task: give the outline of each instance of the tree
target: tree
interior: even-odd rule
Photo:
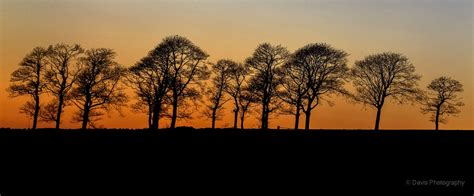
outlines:
[[[57,44],[48,48],[49,53],[48,58],[48,65],[45,74],[45,81],[47,81],[46,89],[56,98],[52,101],[57,105],[52,104],[48,104],[44,111],[42,113],[43,120],[50,121],[55,121],[55,128],[59,129],[61,121],[61,114],[63,113],[63,109],[66,105],[68,101],[68,94],[72,87],[80,68],[77,62],[73,68],[71,64],[75,62],[78,56],[85,51],[77,44],[72,45],[62,44]]]
[[[130,71],[126,78],[128,83],[131,88],[135,90],[136,94],[137,102],[131,105],[132,111],[137,112],[141,112],[146,113],[148,117],[147,122],[149,129],[153,129],[153,114],[154,100],[153,95],[154,89],[152,85],[146,81],[144,77],[141,77],[140,71],[134,70],[132,66],[129,70]]]
[[[43,92],[46,83],[43,79],[44,69],[47,63],[46,59],[48,55],[48,50],[41,47],[36,47],[30,53],[25,56],[20,64],[19,63],[20,67],[11,74],[10,85],[7,90],[11,97],[16,97],[20,96],[27,95],[31,96],[32,101],[27,101],[27,103],[21,107],[21,112],[29,116],[33,117],[33,122],[32,129],[36,129],[37,125],[38,118],[40,111],[40,96]]]
[[[251,103],[241,105],[242,93],[247,76],[250,72],[248,67],[243,65],[244,64],[234,62],[234,63],[229,64],[231,65],[229,70],[230,72],[229,76],[230,80],[226,86],[225,90],[232,98],[234,103],[234,107],[233,111],[234,113],[233,128],[237,130],[238,119],[239,113],[241,110],[241,106],[247,106]],[[243,130],[243,123],[241,123],[241,127]],[[241,116],[242,121],[244,116]]]
[[[279,74],[281,71],[281,67],[287,60],[290,54],[287,49],[279,45],[273,46],[268,43],[263,43],[257,47],[251,57],[247,58],[245,62],[253,71],[253,74],[250,80],[251,85],[255,91],[257,100],[261,103],[261,129],[268,129],[268,122],[270,113],[274,111],[280,107],[279,100],[274,98],[277,95],[279,83]]]
[[[47,103],[47,104],[42,106],[39,114],[39,118],[40,120],[45,122],[49,122],[53,121],[56,122],[57,118],[56,112],[58,111],[58,107],[57,102],[59,102],[55,99],[51,100],[53,101]]]
[[[206,93],[209,99],[210,105],[207,106],[207,110],[205,112],[206,115],[211,118],[212,123],[211,124],[212,129],[214,129],[216,120],[220,118],[222,108],[223,110],[223,105],[229,101],[225,96],[225,89],[229,89],[228,85],[231,78],[230,75],[234,68],[239,65],[231,60],[225,59],[220,59],[217,63],[212,65],[211,72],[212,77],[211,80],[211,86],[207,89]]]
[[[104,114],[104,112],[113,109],[120,111],[120,107],[126,103],[127,98],[121,86],[120,81],[126,72],[126,69],[117,64],[114,60],[116,54],[111,49],[101,48],[96,49],[90,49],[85,52],[85,56],[80,59],[80,60],[83,65],[83,69],[78,73],[76,83],[71,92],[71,97],[74,97],[73,102],[79,109],[75,119],[82,123],[82,129],[86,129],[88,124],[95,128],[95,118],[96,118]]]
[[[176,35],[164,38],[161,44],[163,48],[162,47],[163,56],[167,57],[165,63],[170,66],[169,71],[171,99],[172,107],[172,112],[170,128],[175,128],[178,116],[178,103],[186,104],[187,99],[195,100],[200,97],[200,96],[204,86],[202,82],[209,77],[209,72],[205,61],[208,56],[205,52],[186,38],[181,36]],[[202,88],[199,90],[196,88]]]
[[[324,43],[317,43],[315,44],[309,44],[297,50],[292,56],[288,66],[285,68],[289,68],[292,73],[287,73],[289,74],[291,86],[287,88],[292,92],[296,92],[296,96],[294,96],[292,101],[297,104],[296,111],[298,113],[299,106],[301,105],[301,109],[305,114],[305,130],[308,130],[310,126],[310,118],[312,110],[318,106],[323,100],[332,104],[327,97],[335,93],[348,94],[343,86],[348,76],[347,58],[348,54],[341,50],[335,49],[329,45]],[[303,101],[300,100],[304,97]]]
[[[164,116],[163,103],[167,100],[166,97],[170,87],[170,77],[169,73],[170,65],[168,61],[169,55],[167,47],[165,44],[161,43],[135,65],[129,68],[128,80],[130,85],[135,91],[137,95],[138,101],[135,105],[137,110],[141,106],[147,106],[148,120],[149,128],[157,130],[159,127],[159,119]]]
[[[248,86],[244,86],[241,91],[238,97],[238,102],[240,109],[240,126],[243,131],[244,127],[244,122],[246,115],[247,114],[249,110],[251,105],[254,103],[256,103],[258,98],[256,97],[254,92],[252,92],[252,88]]]
[[[354,66],[351,71],[351,74],[356,91],[354,96],[354,100],[373,107],[377,110],[375,125],[375,130],[379,130],[380,119],[382,108],[385,103],[386,98],[390,97],[397,101],[401,104],[407,101],[412,101],[416,98],[420,91],[417,87],[417,83],[421,77],[421,76],[415,74],[415,68],[404,55],[396,53],[387,52],[383,53],[370,55],[359,61],[356,61]]]
[[[457,93],[463,92],[463,85],[458,81],[444,76],[433,80],[427,87],[430,90],[424,94],[422,101],[422,107],[421,109],[423,113],[428,113],[432,114],[431,118],[430,120],[435,123],[435,130],[438,130],[439,124],[447,122],[445,116],[454,115],[460,113],[459,107],[463,106],[464,104],[458,96]]]
[[[281,84],[282,87],[278,95],[281,100],[285,102],[288,107],[283,109],[283,113],[295,115],[294,129],[298,131],[299,125],[300,112],[303,108],[302,104],[304,96],[308,90],[305,82],[309,79],[305,79],[306,75],[306,70],[301,66],[290,63],[286,63],[283,68],[283,76]]]

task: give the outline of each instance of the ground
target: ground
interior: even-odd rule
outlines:
[[[213,193],[221,195],[231,192],[237,192],[242,194],[255,193],[288,193],[292,195],[298,195],[308,192],[319,193],[323,190],[329,189],[335,192],[344,192],[375,191],[382,196],[395,191],[422,193],[435,191],[453,195],[472,191],[472,177],[469,173],[474,165],[472,158],[474,143],[474,131],[389,130],[376,131],[368,130],[270,130],[196,129],[183,127],[175,130],[138,130],[118,129],[88,130],[56,130],[48,129],[30,130],[4,129],[0,130],[1,175],[7,188],[22,185],[39,188],[34,190],[40,193],[47,192],[57,186],[68,187],[68,191],[75,190],[87,190],[95,185],[109,191],[132,186],[132,190],[151,190],[158,193],[171,190],[177,193],[190,189],[196,193]],[[463,180],[467,183],[464,187],[414,186],[406,183],[411,180]],[[76,187],[71,181],[77,181],[88,185],[81,188]],[[52,187],[42,185],[51,183],[46,178],[54,178]],[[12,193],[26,190],[19,188],[6,191]],[[113,182],[110,188],[106,182]]]

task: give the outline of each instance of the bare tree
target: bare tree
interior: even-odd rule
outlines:
[[[137,99],[137,102],[131,105],[133,111],[143,112],[147,114],[148,118],[147,120],[149,129],[153,129],[153,111],[155,100],[154,102],[154,97],[155,89],[154,82],[156,81],[154,77],[144,69],[138,66],[138,64],[129,68],[129,73],[126,78],[127,79],[127,83],[131,88],[135,90]],[[157,127],[158,129],[158,124]]]
[[[240,109],[240,128],[243,129],[244,129],[244,121],[247,114],[252,104],[256,103],[258,98],[256,97],[254,92],[252,92],[251,88],[247,87],[249,86],[244,86],[239,94],[238,98],[238,102]]]
[[[220,59],[217,63],[212,65],[211,72],[212,77],[211,80],[211,86],[207,89],[206,93],[209,99],[210,105],[208,105],[204,113],[212,120],[211,126],[214,130],[216,120],[220,119],[221,115],[221,111],[224,107],[225,102],[226,104],[230,99],[226,98],[225,94],[225,90],[230,88],[228,86],[231,79],[230,76],[234,68],[239,65],[231,60],[225,59]]]
[[[280,83],[279,78],[279,74],[281,71],[281,67],[287,60],[290,54],[286,48],[279,45],[273,46],[268,43],[263,43],[257,47],[251,57],[247,58],[245,62],[253,70],[253,74],[250,80],[251,85],[255,91],[257,99],[262,105],[261,112],[261,129],[268,129],[268,122],[270,113],[281,107],[277,102],[280,100],[275,98],[278,91],[278,87]]]
[[[163,51],[163,56],[167,57],[165,63],[170,66],[169,72],[172,109],[172,112],[170,128],[175,128],[178,116],[178,102],[184,102],[188,99],[195,100],[200,96],[204,86],[202,82],[209,77],[209,72],[205,61],[208,56],[205,52],[191,42],[191,41],[184,37],[175,35],[177,36],[171,36],[164,38],[161,44]],[[196,88],[202,88],[199,90]]]
[[[308,86],[306,86],[306,82],[310,79],[305,78],[307,74],[306,73],[306,69],[302,66],[295,64],[291,63],[290,64],[291,60],[283,66],[283,77],[281,83],[282,88],[278,94],[279,98],[285,102],[288,107],[283,109],[283,113],[295,115],[294,129],[298,131],[299,125],[300,112],[303,108],[303,100],[308,90]]]
[[[46,105],[41,106],[41,111],[40,109],[39,117],[40,121],[49,122],[53,121],[55,122],[57,118],[56,112],[58,110],[57,100],[53,99],[50,103],[49,101]]]
[[[154,102],[153,95],[153,90],[154,90],[150,83],[146,83],[145,79],[140,77],[140,73],[133,73],[136,71],[131,71],[129,75],[128,73],[126,79],[127,77],[128,83],[126,84],[130,84],[131,88],[135,90],[136,94],[137,102],[131,105],[131,107],[132,111],[146,113],[148,117],[147,122],[149,129],[153,129],[153,119],[152,121],[153,113]]]
[[[29,101],[21,107],[21,112],[29,116],[33,117],[33,122],[32,129],[36,129],[37,125],[38,118],[40,111],[40,96],[43,92],[44,87],[46,83],[43,80],[44,69],[47,62],[46,59],[48,55],[48,50],[41,47],[36,47],[28,54],[24,58],[20,64],[19,63],[20,67],[11,74],[10,85],[7,90],[11,97],[16,97],[26,95],[30,95],[33,101]]]
[[[285,78],[282,82],[282,86],[283,90],[282,90],[278,93],[279,97],[282,101],[286,103],[282,108],[281,110],[282,114],[285,114],[294,115],[295,119],[294,124],[294,129],[297,130],[299,129],[299,121],[301,114],[303,97],[304,95],[304,91],[303,86],[295,85],[296,84],[289,82],[289,78]]]
[[[396,53],[385,52],[385,53],[370,55],[359,61],[356,61],[351,73],[356,92],[354,96],[354,100],[373,107],[377,110],[375,125],[375,130],[379,130],[380,119],[382,108],[385,102],[386,98],[391,97],[401,104],[407,101],[412,101],[416,98],[420,91],[417,87],[417,83],[421,77],[415,73],[415,68],[404,55]]]
[[[432,114],[430,120],[435,123],[435,130],[438,130],[439,126],[439,123],[446,123],[446,119],[445,116],[454,115],[460,113],[459,107],[463,106],[464,104],[458,96],[457,93],[463,92],[463,86],[460,82],[449,77],[440,77],[434,80],[426,87],[430,90],[424,94],[422,101],[422,112]]]
[[[110,49],[100,48],[98,49],[90,49],[85,52],[85,56],[80,59],[84,67],[77,75],[77,80],[74,87],[71,92],[72,101],[79,109],[75,119],[82,123],[82,129],[86,129],[88,124],[95,128],[94,119],[104,114],[104,112],[113,109],[120,111],[120,107],[126,103],[127,97],[121,86],[120,81],[126,72],[126,70],[114,61],[115,53]]]
[[[239,112],[241,111],[241,107],[240,100],[242,96],[242,93],[247,76],[250,72],[248,67],[243,65],[244,64],[233,62],[235,63],[229,64],[231,65],[229,70],[230,72],[230,80],[224,90],[232,97],[234,105],[234,109],[233,110],[234,114],[233,127],[235,129],[237,129],[238,120]],[[244,104],[244,106],[247,105],[248,107],[248,104]]]
[[[61,114],[63,113],[63,109],[66,105],[68,101],[68,94],[76,79],[77,74],[79,71],[79,65],[76,60],[78,56],[85,51],[77,44],[72,45],[62,44],[57,44],[49,47],[48,64],[45,74],[45,79],[47,82],[46,88],[55,98],[52,104],[48,104],[46,108],[42,112],[42,119],[46,121],[55,121],[55,128],[59,129],[61,121]],[[71,63],[76,63],[74,68]]]
[[[160,118],[164,116],[163,104],[167,100],[166,97],[170,87],[170,79],[169,70],[171,67],[168,61],[170,54],[165,44],[161,43],[146,56],[135,65],[129,68],[128,80],[130,85],[136,92],[138,101],[134,106],[147,106],[148,120],[149,128],[158,130]]]
[[[323,100],[332,104],[332,103],[328,97],[336,93],[343,94],[347,94],[347,92],[343,86],[348,76],[347,58],[348,54],[341,50],[336,49],[325,43],[317,43],[313,44],[309,44],[299,49],[293,54],[288,66],[285,68],[290,68],[291,73],[287,73],[291,79],[290,82],[291,86],[287,88],[287,94],[289,89],[296,93],[291,101],[297,104],[297,109],[296,111],[298,114],[299,104],[301,104],[301,108],[305,115],[305,130],[308,130],[310,126],[310,118],[312,110],[318,106]],[[303,101],[299,100],[303,98]]]

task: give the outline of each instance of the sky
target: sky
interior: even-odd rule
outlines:
[[[465,104],[458,117],[451,117],[440,129],[474,129],[473,53],[473,2],[468,0],[261,0],[51,0],[0,0],[0,127],[26,128],[31,126],[31,120],[19,111],[19,107],[28,99],[8,97],[7,91],[10,75],[18,66],[23,57],[35,47],[59,43],[78,44],[85,48],[110,48],[117,52],[116,61],[128,68],[143,57],[165,37],[171,35],[183,35],[210,55],[209,59],[212,63],[225,57],[242,62],[250,55],[259,43],[266,42],[282,45],[293,51],[307,44],[325,42],[350,54],[348,66],[352,67],[355,60],[359,60],[370,54],[389,51],[401,53],[407,56],[416,68],[416,72],[421,75],[420,87],[424,89],[431,80],[441,76],[449,76],[460,81],[465,86],[462,95]],[[340,97],[333,97],[334,105],[323,104],[314,110],[311,117],[311,129],[372,129],[375,118],[375,110],[346,100]],[[382,110],[381,129],[431,129],[435,126],[429,119],[429,115],[421,114],[418,105],[400,105],[390,101]],[[110,113],[98,123],[105,127],[143,128],[147,126],[146,115],[132,112],[127,108],[123,108],[124,117],[115,112]],[[210,127],[211,120],[200,116],[201,111],[196,111],[193,120],[178,120],[177,126]],[[270,119],[270,127],[291,128],[294,121],[293,116],[279,115]],[[77,108],[67,106],[61,127],[78,128],[80,123],[72,122],[71,115]],[[217,127],[228,127],[232,125],[232,105],[227,105],[224,118],[217,122]],[[254,113],[247,118],[246,127],[258,127],[258,113]],[[53,123],[40,123],[38,127],[53,127]],[[169,120],[163,120],[161,126],[169,125]]]

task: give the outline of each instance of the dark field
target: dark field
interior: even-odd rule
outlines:
[[[2,184],[0,191],[2,195],[14,195],[26,191],[41,194],[58,193],[64,195],[80,192],[84,195],[97,194],[109,195],[117,192],[132,191],[131,196],[150,191],[157,194],[171,191],[175,194],[210,194],[225,195],[229,193],[254,194],[314,195],[331,191],[327,195],[368,192],[383,195],[395,193],[412,193],[419,195],[438,193],[452,195],[463,194],[472,195],[472,180],[474,141],[474,131],[385,130],[377,132],[366,130],[316,130],[308,131],[282,130],[262,130],[202,129],[181,128],[174,130],[161,130],[157,131],[143,130],[53,130],[49,129],[29,130],[0,129],[1,176]],[[407,180],[432,180],[462,180],[466,183],[463,187],[429,186],[417,186],[407,185]]]
[[[256,145],[261,146],[273,145],[310,146],[327,145],[331,146],[334,145],[379,146],[395,146],[399,145],[401,147],[427,145],[435,145],[431,147],[442,145],[474,145],[474,131],[469,131],[449,130],[443,131],[421,130],[384,130],[376,132],[372,130],[312,130],[308,131],[298,130],[269,130],[249,129],[245,130],[223,129],[196,129],[188,127],[182,127],[175,130],[161,129],[156,131],[139,129],[92,129],[88,130],[72,129],[61,130],[47,129],[30,130],[26,129],[0,129],[0,139],[1,145],[14,145],[12,146],[33,145],[49,146],[56,145],[132,145],[137,146],[152,145],[173,145],[184,146],[196,145],[200,146],[207,145],[221,145],[238,147],[234,145]]]

